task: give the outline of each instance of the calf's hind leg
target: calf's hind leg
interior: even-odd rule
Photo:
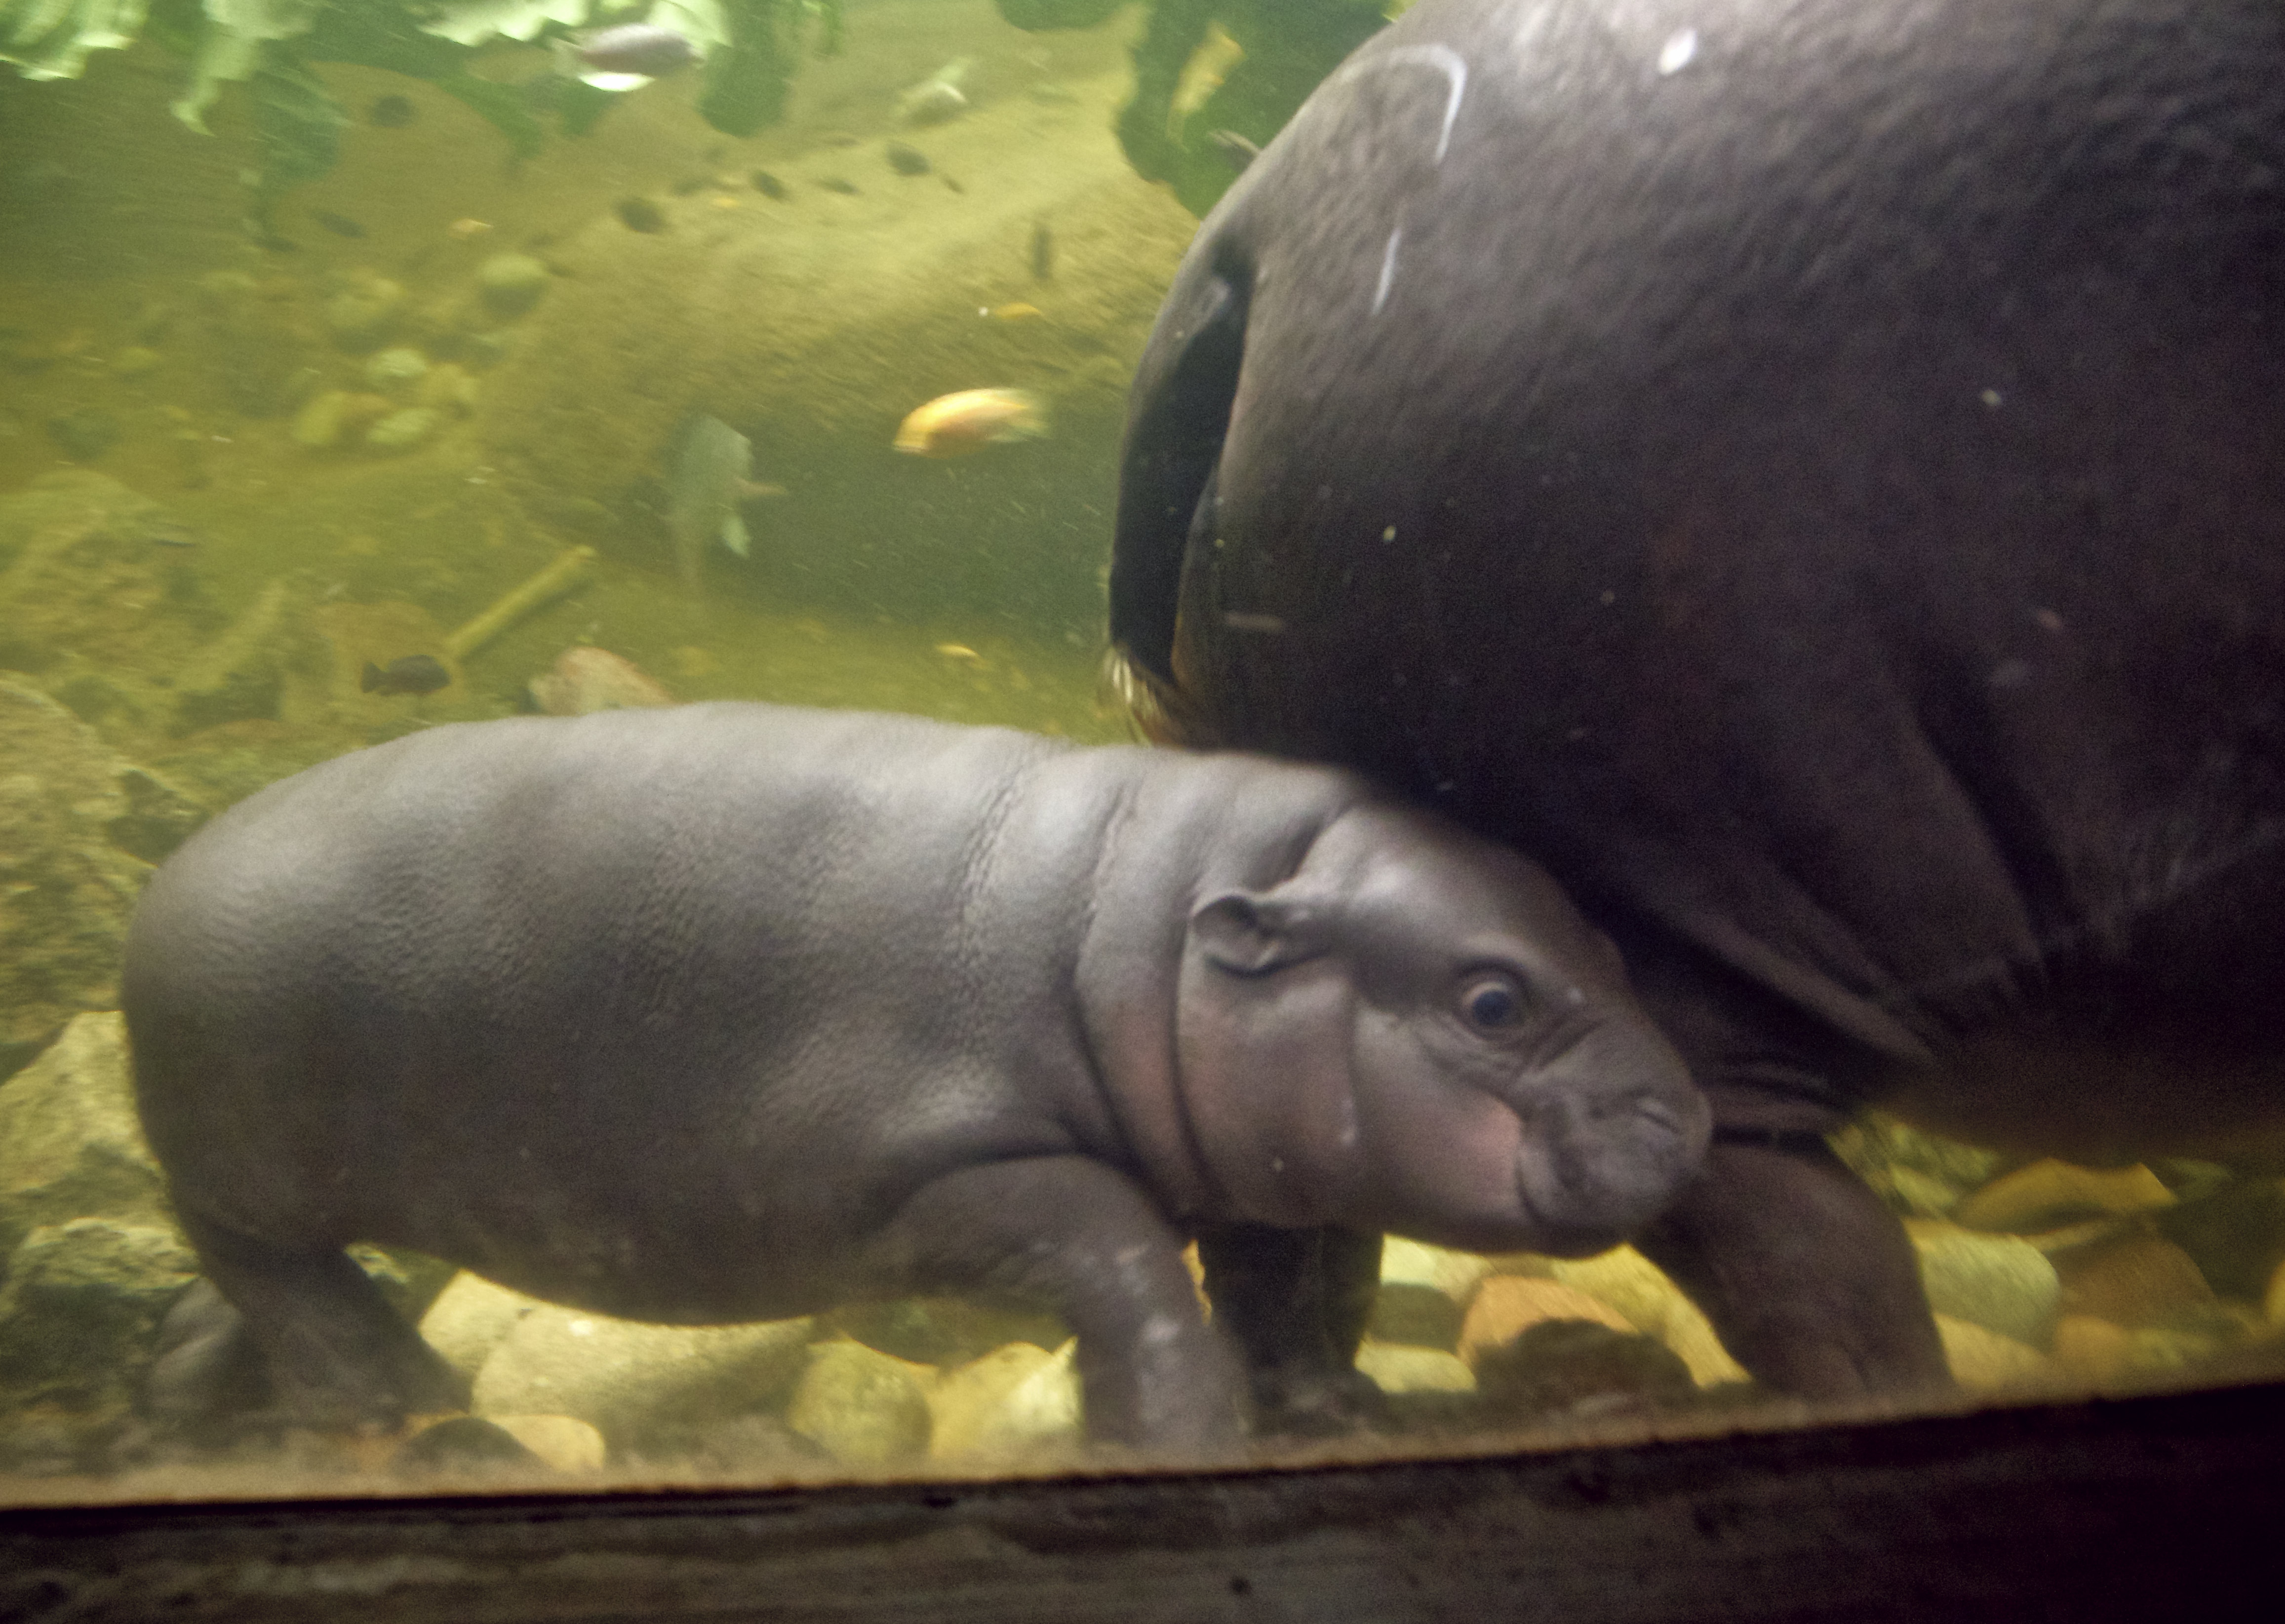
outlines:
[[[374,1283],[338,1247],[292,1247],[241,1235],[186,1214],[182,1224],[200,1258],[206,1277],[243,1319],[242,1337],[260,1355],[280,1417],[315,1427],[393,1425],[411,1416],[464,1408],[469,1395],[462,1379],[390,1306]]]

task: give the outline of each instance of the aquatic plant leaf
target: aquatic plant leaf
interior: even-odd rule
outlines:
[[[845,21],[841,0],[801,0],[802,9],[805,17],[814,21],[819,28],[813,51],[820,59],[838,56],[845,43]]]
[[[14,64],[23,77],[37,80],[76,77],[82,73],[87,55],[98,49],[118,49],[132,43],[143,26],[146,0],[0,0],[0,60]]]
[[[705,60],[705,84],[696,106],[711,126],[734,137],[748,137],[783,117],[796,56],[781,28],[787,8],[781,0],[723,0],[722,9],[728,25],[729,47],[714,51]]]
[[[208,22],[200,39],[193,58],[190,81],[181,96],[170,104],[170,113],[184,124],[200,134],[209,134],[203,118],[224,82],[243,82],[253,75],[260,62],[265,41],[239,35]]]
[[[545,129],[528,108],[518,87],[480,79],[464,72],[436,77],[436,87],[470,107],[506,136],[517,157],[528,158],[536,154],[545,144]]]
[[[342,62],[382,68],[428,80],[439,80],[461,73],[469,49],[423,28],[397,0],[329,0],[298,51],[305,60]]]
[[[590,132],[604,113],[616,102],[617,95],[576,80],[558,82],[563,86],[552,103],[565,135],[582,136]]]
[[[580,26],[605,8],[588,0],[459,0],[456,3],[433,8],[419,25],[428,34],[466,46],[475,46],[498,36],[530,42],[552,23],[568,27]]]
[[[309,67],[279,43],[270,43],[263,66],[249,79],[253,119],[261,161],[260,191],[268,197],[329,172],[338,160],[342,131],[349,121],[346,113]]]

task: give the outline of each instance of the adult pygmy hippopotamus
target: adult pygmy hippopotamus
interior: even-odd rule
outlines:
[[[2270,0],[1423,0],[1337,71],[1205,221],[1159,318],[1131,404],[1112,586],[1113,631],[1182,738],[1351,764],[1541,860],[1621,947],[1639,992],[1714,1102],[1708,1171],[1640,1243],[1708,1309],[1733,1353],[1770,1385],[1825,1395],[1943,1382],[1944,1365],[1903,1233],[1822,1137],[1871,1101],[1938,1131],[2078,1158],[2285,1149],[2285,9]]]
[[[1199,1309],[1181,1252],[1185,1233],[1221,1222],[1382,1227],[1462,1246],[1594,1251],[1657,1213],[1704,1150],[1706,1106],[1623,985],[1615,955],[1531,864],[1331,769],[1132,748],[1078,749],[1029,735],[899,718],[728,703],[440,727],[327,763],[263,790],[202,828],[153,877],[131,930],[123,986],[141,1113],[183,1226],[290,1412],[363,1421],[450,1407],[460,1396],[450,1374],[341,1250],[353,1240],[412,1246],[543,1298],[640,1320],[713,1323],[794,1315],[848,1300],[971,1289],[1045,1300],[1077,1332],[1088,1425],[1095,1436],[1155,1447],[1222,1443],[1240,1424],[1238,1371]]]

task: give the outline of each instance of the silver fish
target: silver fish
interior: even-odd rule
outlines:
[[[741,559],[750,556],[750,537],[738,510],[739,502],[757,496],[782,494],[782,488],[750,482],[751,442],[717,418],[703,414],[693,420],[682,437],[670,477],[667,522],[685,582],[695,587],[706,545],[715,539]]]
[[[962,57],[951,61],[930,78],[905,90],[897,99],[898,122],[910,127],[923,127],[948,122],[968,109],[970,101],[961,87],[974,62],[973,58]]]
[[[606,28],[577,38],[574,55],[585,67],[601,73],[658,78],[687,67],[699,59],[699,53],[690,41],[670,28],[647,24],[632,24]]]

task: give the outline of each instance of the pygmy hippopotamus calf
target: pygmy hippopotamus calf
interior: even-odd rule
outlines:
[[[790,1316],[851,1300],[971,1290],[1044,1300],[1076,1331],[1089,1431],[1140,1446],[1213,1446],[1240,1426],[1238,1369],[1198,1306],[1181,1252],[1186,1233],[1220,1224],[1383,1228],[1463,1247],[1592,1251],[1655,1216],[1700,1158],[1708,1116],[1679,1060],[1630,1000],[1614,954],[1530,863],[1331,769],[1133,748],[1077,749],[1031,735],[884,716],[723,704],[444,726],[325,764],[263,790],[201,829],[153,877],[132,927],[123,984],[140,1109],[181,1221],[290,1412],[336,1420],[384,1419],[454,1405],[455,1380],[341,1250],[356,1240],[414,1247],[546,1298],[629,1318],[699,1324]]]
[[[1769,1385],[1823,1395],[1943,1383],[1945,1363],[1904,1233],[1823,1137],[1869,1102],[1940,1132],[2077,1160],[2285,1152],[2285,8],[2270,0],[1423,0],[1339,69],[1201,226],[1137,373],[1111,587],[1113,630],[1186,740],[1350,764],[1540,860],[1620,945],[1639,992],[1714,1102],[1708,1170],[1640,1243],[1706,1306],[1731,1350]]]

